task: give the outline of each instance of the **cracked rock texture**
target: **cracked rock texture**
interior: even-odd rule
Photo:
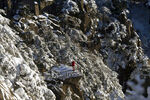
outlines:
[[[143,48],[144,42],[142,37],[144,33],[138,31],[136,22],[141,22],[145,23],[145,19],[142,21],[134,13],[139,6],[144,6],[147,12],[149,8],[149,1],[131,0],[132,1],[124,0],[38,0],[29,1],[31,0],[0,0],[0,100],[136,100],[149,100],[150,96],[150,60],[145,54],[145,48]],[[71,65],[73,60],[75,63],[75,72]],[[135,5],[133,10],[130,5]],[[141,26],[139,30],[143,30]]]

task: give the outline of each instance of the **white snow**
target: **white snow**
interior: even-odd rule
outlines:
[[[47,17],[43,15],[39,15],[38,18],[41,19],[47,19]]]
[[[53,79],[54,78],[64,80],[70,78],[81,77],[82,76],[76,69],[74,72],[71,66],[70,67],[66,65],[61,64],[63,65],[55,67],[54,66],[51,70]],[[50,78],[48,78],[48,80],[53,80]]]
[[[9,87],[17,98],[22,98],[17,100],[31,100],[33,99],[33,98],[37,100],[50,100],[50,99],[54,100],[55,98],[54,94],[50,91],[52,90],[47,89],[46,85],[40,75],[38,71],[39,70],[34,70],[29,66],[29,62],[33,62],[33,60],[29,58],[26,51],[19,52],[21,48],[18,49],[16,46],[16,42],[21,41],[21,37],[20,39],[19,36],[17,36],[15,31],[9,27],[9,20],[1,15],[0,16],[0,43],[1,41],[0,48],[0,61],[1,59],[0,66],[0,74],[4,77],[0,77],[0,92],[1,90],[4,96],[5,96],[4,99],[10,100],[10,98],[6,98],[10,96],[11,94],[11,99],[12,97]],[[14,88],[16,82],[17,86],[17,88]],[[34,62],[33,64],[30,64],[31,65],[35,66]],[[3,92],[3,86],[5,90]],[[50,96],[45,96],[46,94]],[[22,47],[25,46],[24,44]],[[16,100],[17,99],[13,99],[14,100]],[[42,15],[41,17],[43,17]],[[7,93],[5,93],[6,91]],[[6,69],[3,69],[4,68]],[[4,82],[1,82],[2,81]],[[4,84],[1,84],[2,83]],[[8,96],[7,95],[8,93]]]
[[[127,84],[133,89],[131,90],[126,90],[126,93],[129,95],[126,95],[126,100],[150,100],[150,87],[147,88],[148,97],[144,97],[143,95],[144,89],[142,85],[145,81],[145,80],[140,78],[140,75],[137,74],[135,77],[135,79],[137,83],[136,85],[134,82],[130,81],[129,80]]]
[[[84,4],[87,5],[88,4],[87,0],[83,0]]]
[[[38,4],[36,1],[33,3],[37,5]]]
[[[23,59],[15,57],[11,58],[13,59],[13,62],[15,66],[17,66],[23,62]]]
[[[4,25],[5,24],[9,24],[10,20],[6,18],[4,18],[1,14],[0,17],[0,24]]]
[[[54,67],[50,70],[57,72],[58,73],[69,71],[72,71],[72,68],[70,67],[66,67],[66,66],[62,64],[62,65],[58,67]]]
[[[27,94],[23,88],[19,88],[14,92],[19,95],[22,100],[29,100],[29,98]]]
[[[17,95],[15,93],[12,93],[10,87],[8,85],[9,85],[8,83],[10,83],[10,81],[7,79],[7,81],[4,78],[3,76],[0,75],[0,91],[1,91],[1,94],[4,100],[10,100],[10,97],[12,100],[20,100],[20,98],[19,97],[17,97]],[[5,82],[7,82],[5,83]],[[9,82],[8,82],[9,81]],[[6,83],[7,83],[7,84]],[[1,98],[2,99],[2,98]]]

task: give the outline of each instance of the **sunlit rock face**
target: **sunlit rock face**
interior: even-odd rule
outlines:
[[[112,0],[55,0],[53,3],[51,0],[31,2],[31,8],[27,2],[29,1],[19,1],[15,0],[12,4],[17,6],[13,8],[11,5],[11,8],[13,12],[10,17],[8,5],[6,2],[3,2],[0,12],[0,73],[1,77],[0,84],[0,99],[13,100],[115,100],[131,100],[135,99],[140,100],[149,100],[149,89],[150,83],[149,72],[149,58],[145,56],[142,48],[143,46],[143,41],[137,29],[138,25],[134,22],[138,22],[141,18],[138,19],[134,14],[139,5],[146,6],[148,10],[148,0],[144,3],[140,1]],[[76,62],[74,66],[71,65],[72,61]],[[134,9],[130,8],[134,3]],[[144,34],[141,30],[140,34]],[[34,8],[36,3],[36,10]],[[144,29],[140,27],[140,29]],[[50,2],[52,3],[45,3]]]
[[[104,99],[119,98],[124,98],[124,95],[122,91],[122,87],[121,87],[117,78],[117,73],[111,70],[103,63],[101,54],[98,53],[98,51],[91,51],[94,46],[92,47],[93,42],[87,43],[88,37],[83,33],[81,29],[76,29],[76,26],[72,26],[66,25],[68,27],[65,27],[65,25],[60,26],[64,20],[62,17],[60,19],[50,14],[46,14],[38,16],[36,18],[30,19],[29,23],[35,23],[35,25],[33,25],[38,27],[36,31],[32,30],[30,24],[26,23],[26,28],[30,28],[29,32],[28,29],[23,30],[19,24],[23,20],[21,20],[15,25],[16,29],[20,32],[19,36],[24,40],[31,51],[30,56],[34,58],[34,62],[38,67],[38,69],[45,78],[46,83],[47,81],[48,88],[52,90],[55,94],[57,99],[72,98],[73,100],[80,99],[97,99],[95,98]],[[81,73],[82,75],[82,79],[80,75],[80,74],[76,76],[76,73],[73,72],[76,77],[71,77],[70,77],[66,79],[65,76],[61,76],[62,80],[59,78],[55,80],[50,80],[56,78],[55,74],[51,76],[51,70],[54,71],[52,66],[55,66],[55,69],[59,68],[60,63],[65,65],[63,66],[68,66],[69,69],[72,70],[72,68],[70,65],[72,60],[76,62],[76,71]],[[72,17],[66,14],[65,21],[69,21]],[[66,68],[65,72],[70,74]],[[71,93],[66,93],[66,91],[71,91]],[[61,74],[63,70],[59,70]],[[91,50],[89,47],[91,44]],[[69,94],[71,94],[72,95],[68,97]],[[115,88],[111,90],[110,91],[111,88]],[[101,91],[104,91],[102,93],[101,95]],[[74,91],[73,87],[75,87]],[[16,20],[15,23],[17,23]],[[105,89],[106,92],[104,92]],[[90,54],[88,53],[91,52]],[[67,84],[72,84],[70,85]]]
[[[33,99],[42,100],[55,99],[55,96],[52,91],[48,89],[34,62],[32,57],[28,55],[30,51],[31,54],[32,52],[33,51],[29,48],[23,43],[19,47],[18,43],[22,43],[20,42],[23,41],[17,34],[19,33],[9,27],[9,20],[6,18],[2,16],[0,16],[1,21],[0,24],[0,67],[0,71],[2,79],[2,84],[4,84],[5,85],[0,88],[5,90],[1,90],[1,98],[4,98],[1,100],[14,100],[13,98],[13,94],[16,99],[17,100],[35,100]],[[27,48],[26,49],[24,52],[23,48]],[[7,93],[8,90],[8,95]],[[12,94],[12,98],[11,96]]]

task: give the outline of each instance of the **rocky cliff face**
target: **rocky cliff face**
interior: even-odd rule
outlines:
[[[7,1],[12,5],[16,5],[16,7],[8,10],[9,5],[5,2],[1,0],[0,21],[0,71],[1,75],[0,86],[0,99],[13,100],[87,100],[135,100],[133,99],[142,100],[149,100],[149,89],[150,83],[149,72],[149,58],[144,53],[142,47],[143,43],[140,38],[129,15],[130,7],[131,4],[136,4],[137,1],[113,0],[63,0],[47,1],[25,2],[24,0],[20,1]],[[75,61],[75,71],[71,68],[71,61]],[[28,4],[33,4],[33,8],[28,6]],[[43,2],[52,2],[47,4]]]

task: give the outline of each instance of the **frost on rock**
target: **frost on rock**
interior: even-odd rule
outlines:
[[[88,0],[89,5],[91,8],[96,10],[97,8],[96,1],[94,0]]]
[[[9,22],[10,20],[4,17],[0,14],[0,24],[4,25],[9,24]]]
[[[7,86],[10,84],[6,83],[6,81],[3,76],[0,76],[0,99],[3,100],[20,100],[20,99],[16,94],[12,92],[11,87]]]
[[[23,40],[15,34],[18,32],[16,32],[7,25],[8,23],[9,25],[9,20],[0,15],[1,22],[0,23],[0,64],[0,74],[3,76],[4,80],[7,80],[6,84],[7,83],[9,87],[3,87],[5,88],[8,90],[10,90],[6,88],[11,88],[11,91],[15,93],[16,97],[20,98],[22,99],[15,99],[18,100],[51,100],[49,99],[54,100],[55,98],[54,94],[48,89],[43,79],[40,75],[37,69],[35,64],[33,63],[33,59],[32,59],[28,56],[26,50],[23,55],[21,51],[21,50],[16,47],[16,44]],[[2,100],[12,100],[8,98],[11,92],[9,91],[7,92],[8,96]],[[30,67],[33,66],[36,68],[34,70]],[[5,96],[5,91],[3,91],[2,92]],[[24,46],[25,48],[25,45],[22,45],[22,47]],[[48,97],[46,96],[49,95]]]
[[[87,0],[83,0],[83,1],[85,5],[88,4]]]
[[[50,77],[56,79],[63,80],[63,81],[67,79],[72,78],[82,77],[82,75],[77,71],[73,71],[73,69],[72,68],[67,66],[68,65],[60,65],[62,66],[54,67],[50,70],[52,76]],[[48,79],[47,78],[47,80],[48,80]],[[50,78],[50,80],[51,80],[51,79]]]
[[[52,67],[48,73],[45,73],[46,80],[45,78],[46,82],[47,80],[48,86],[49,88],[53,90],[56,95],[57,99],[60,98],[64,98],[64,100],[72,100],[72,99],[74,96],[70,95],[72,94],[76,95],[76,98],[77,97],[82,100],[83,98],[82,94],[81,96],[82,92],[80,91],[79,84],[79,80],[80,80],[82,76],[79,72],[80,71],[75,70],[77,71],[72,71],[74,70],[70,67],[66,65],[59,65],[61,66],[56,66]],[[70,87],[71,89],[73,91],[70,91]],[[65,88],[66,87],[68,88]]]
[[[77,3],[71,0],[67,0],[66,2],[65,0],[64,6],[62,10],[62,12],[69,14],[71,13],[74,14],[79,13],[79,9]]]
[[[47,6],[39,16],[35,16],[29,13],[24,16],[21,15],[23,10],[29,10],[28,7],[19,8],[12,20],[9,26],[9,20],[0,15],[0,73],[4,78],[8,88],[11,88],[11,90],[17,98],[21,98],[21,100],[54,100],[55,98],[59,100],[63,99],[76,100],[124,100],[127,87],[127,85],[131,86],[128,92],[131,93],[131,99],[133,94],[138,95],[142,95],[143,92],[149,94],[149,85],[143,90],[142,84],[148,83],[147,80],[142,81],[140,78],[134,76],[136,71],[135,69],[145,67],[148,71],[148,58],[144,56],[141,46],[141,42],[137,33],[134,29],[132,22],[128,17],[128,10],[123,8],[126,4],[125,0],[55,0],[54,4]],[[70,66],[72,60],[76,62],[75,70],[74,72]],[[139,85],[132,83],[132,79],[137,79]],[[142,100],[149,98],[149,95],[147,97],[141,96]],[[40,3],[40,9],[44,4]],[[14,30],[10,28],[12,24]]]
[[[124,99],[124,95],[122,91],[122,88],[117,77],[117,73],[113,71],[104,64],[102,60],[103,58],[101,54],[97,51],[93,49],[92,46],[101,45],[95,41],[100,39],[91,39],[91,41],[88,41],[88,38],[80,28],[80,24],[85,23],[89,27],[91,31],[91,36],[93,31],[96,34],[93,29],[98,26],[94,24],[100,20],[95,16],[95,12],[97,8],[97,6],[93,0],[86,0],[88,4],[86,5],[89,9],[88,11],[90,16],[85,15],[85,20],[86,21],[82,22],[83,20],[74,16],[70,16],[73,14],[66,15],[68,14],[63,14],[60,18],[50,14],[46,14],[35,16],[27,22],[27,29],[20,30],[21,28],[20,26],[17,30],[21,33],[20,36],[26,42],[26,46],[24,43],[20,43],[17,45],[22,54],[27,52],[28,56],[24,55],[24,59],[30,62],[30,59],[34,58],[34,62],[38,67],[38,68],[42,74],[46,77],[45,80],[47,82],[47,86],[56,94],[56,98],[60,99],[66,97],[67,99],[67,91],[71,90],[72,94],[73,94],[71,98],[81,98],[88,99],[101,98],[103,100],[110,100],[113,98],[117,99],[120,98]],[[72,68],[67,66],[72,60],[76,61],[78,67],[77,67],[76,71],[72,71]],[[117,31],[118,33],[115,33],[115,37],[119,36],[118,40],[126,34],[118,32],[118,27],[113,31]],[[31,77],[35,75],[20,72],[23,76],[26,75],[29,77]],[[33,65],[31,64],[33,70],[38,70]],[[63,63],[66,66],[56,66]],[[20,70],[26,70],[27,67],[25,69],[20,66]],[[100,37],[104,37],[106,35],[102,34]],[[36,27],[32,28],[33,26],[32,21]],[[80,72],[83,75],[81,80]],[[92,47],[88,47],[90,42]],[[102,92],[101,97],[98,95]],[[68,0],[68,4],[72,0]],[[60,4],[59,0],[56,3]],[[65,4],[63,8],[67,7]],[[20,19],[19,23],[23,21]],[[119,27],[119,23],[116,26],[115,26]],[[32,25],[30,27],[30,21]],[[95,42],[97,44],[91,44]],[[114,40],[113,45],[116,41]],[[89,24],[86,22],[89,21]],[[76,27],[72,26],[75,25]],[[27,66],[29,65],[22,65]],[[27,19],[26,18],[25,23]],[[92,49],[94,50],[88,50]],[[75,99],[73,100],[79,100]],[[26,48],[24,49],[21,48]]]
[[[141,79],[139,74],[136,74],[135,78],[135,82],[130,80],[129,82],[128,80],[128,84],[127,82],[128,86],[132,89],[128,89],[126,92],[126,100],[150,100],[150,87],[146,88],[147,96],[146,98],[144,95],[143,95],[145,91],[145,87],[144,89],[143,84],[145,81],[144,79]]]

